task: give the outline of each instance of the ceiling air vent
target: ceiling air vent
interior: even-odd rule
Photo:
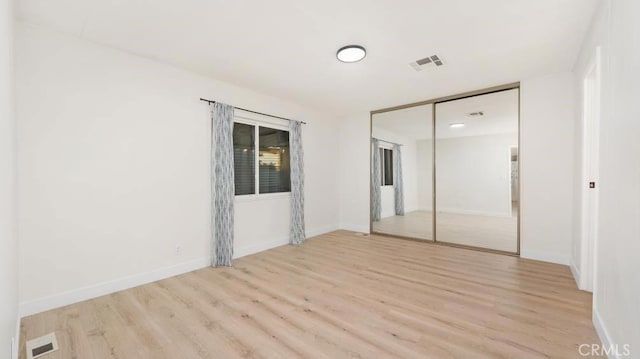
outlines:
[[[433,56],[426,57],[418,60],[409,64],[411,67],[417,71],[421,71],[426,68],[432,68],[439,67],[444,65],[444,62],[440,59],[438,55],[431,55]]]
[[[27,359],[35,359],[55,351],[58,350],[58,344],[56,338],[55,333],[50,333],[41,337],[30,340],[26,342],[26,349]]]

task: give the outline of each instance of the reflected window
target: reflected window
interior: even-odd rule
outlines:
[[[380,148],[381,168],[381,182],[382,186],[393,186],[393,149]]]

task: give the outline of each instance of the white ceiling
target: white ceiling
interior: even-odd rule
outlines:
[[[436,135],[438,139],[447,138],[510,133],[517,137],[518,127],[518,89],[513,89],[484,95],[472,97],[436,104]],[[413,140],[432,139],[432,105],[424,105],[415,107],[373,115],[373,126]],[[485,115],[477,117],[469,117],[468,113],[482,111]],[[450,128],[451,123],[465,123],[464,128]]]
[[[412,1],[328,0],[316,1],[282,0],[260,1],[236,0],[18,0],[17,19],[46,26],[99,43],[165,62],[239,85],[340,115],[403,104],[521,80],[531,77],[571,69],[597,0],[450,0]],[[338,63],[334,52],[341,46],[351,43],[365,45],[369,54],[364,61],[352,64]],[[447,63],[443,67],[416,72],[407,63],[436,53]]]

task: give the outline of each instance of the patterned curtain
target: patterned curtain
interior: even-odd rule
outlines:
[[[395,214],[399,216],[403,216],[405,214],[404,209],[404,197],[403,178],[401,157],[401,148],[399,144],[394,144],[393,149],[393,173],[395,205]]]
[[[372,221],[379,221],[381,217],[381,163],[379,143],[378,139],[372,138],[372,167],[371,177],[372,181],[371,204],[371,215]]]
[[[212,260],[212,266],[231,266],[233,255],[234,223],[234,197],[235,193],[233,143],[233,130],[234,110],[232,106],[216,102],[210,105],[212,126],[212,173],[211,177],[212,193],[212,236],[211,240]]]
[[[291,120],[289,125],[290,147],[290,165],[291,187],[290,243],[298,245],[303,243],[306,238],[305,234],[304,211],[304,171],[303,160],[302,133],[302,126],[301,122]]]

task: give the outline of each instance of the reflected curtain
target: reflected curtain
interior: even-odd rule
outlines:
[[[303,163],[302,130],[302,122],[291,120],[289,124],[290,152],[290,167],[291,189],[290,239],[290,244],[302,244],[306,238],[305,234],[304,211],[304,168]]]
[[[371,178],[372,187],[371,194],[371,215],[372,221],[379,221],[381,218],[381,163],[379,142],[376,138],[372,138],[372,155]]]
[[[394,144],[393,149],[393,173],[395,205],[395,214],[399,216],[403,216],[405,214],[404,209],[404,193],[403,178],[402,165],[401,146],[397,144]]]
[[[212,140],[211,145],[211,165],[212,207],[211,238],[212,266],[231,266],[233,255],[234,225],[234,197],[235,193],[234,174],[233,135],[234,108],[232,106],[217,102],[210,105],[211,117]]]

